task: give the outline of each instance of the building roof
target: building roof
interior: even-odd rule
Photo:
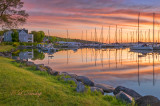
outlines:
[[[17,29],[18,33],[20,33],[22,31],[26,32],[28,35],[28,30],[24,29]]]

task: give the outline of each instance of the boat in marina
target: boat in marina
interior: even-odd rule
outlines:
[[[142,49],[139,50],[135,49],[137,50],[131,49],[130,52],[139,53],[141,53],[143,55],[150,54],[148,53],[153,53],[153,51],[148,49],[149,50],[140,50]]]
[[[67,47],[70,48],[79,48],[79,44],[75,42],[70,42],[72,43],[67,43]]]
[[[151,45],[145,44],[141,43],[143,44],[140,44],[139,39],[139,24],[140,12],[138,15],[138,45],[132,46],[129,48],[132,50],[153,50],[153,46]]]
[[[56,52],[57,50],[58,49],[54,48],[52,43],[51,43],[47,45],[46,44],[41,46],[40,49],[43,51],[51,51]]]
[[[145,44],[139,45],[141,44],[134,46],[133,46],[129,49],[134,50],[153,50],[153,47],[151,45]]]
[[[156,44],[154,45],[153,46],[153,50],[160,50],[160,44]]]

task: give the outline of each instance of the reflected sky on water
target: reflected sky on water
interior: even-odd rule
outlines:
[[[72,50],[63,50],[55,53],[49,56],[46,52],[45,54],[45,58],[42,60],[34,60],[35,63],[39,64],[43,64],[47,65],[51,67],[55,70],[62,72],[65,72],[74,73],[78,75],[82,75],[86,76],[99,83],[103,83],[111,85],[115,87],[120,85],[123,86],[134,89],[135,90],[139,93],[143,95],[153,95],[160,98],[160,83],[160,59],[159,52],[145,51],[130,51],[130,49],[100,49],[82,48],[84,49]]]

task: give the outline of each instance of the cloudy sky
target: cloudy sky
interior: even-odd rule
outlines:
[[[30,16],[28,20],[26,25],[22,27],[24,27],[28,28],[30,30],[42,30],[46,32],[46,34],[48,29],[50,31],[50,35],[65,37],[66,35],[66,31],[68,28],[70,37],[75,38],[81,38],[81,33],[86,31],[87,29],[88,39],[91,34],[91,32],[94,32],[95,27],[97,28],[97,32],[100,33],[100,30],[103,25],[104,29],[104,35],[108,36],[107,35],[108,26],[111,26],[111,31],[113,35],[115,31],[115,26],[118,25],[118,30],[122,27],[124,31],[123,33],[125,34],[130,32],[131,31],[136,31],[137,27],[137,23],[138,13],[141,12],[140,22],[141,24],[141,30],[145,32],[146,30],[147,32],[150,28],[152,31],[153,12],[157,13],[156,14],[156,26],[157,30],[159,28],[160,12],[160,1],[158,0],[23,0],[24,2],[24,8],[28,12]]]

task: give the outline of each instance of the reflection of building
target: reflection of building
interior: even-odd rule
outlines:
[[[35,56],[34,55],[33,49],[32,51],[20,52],[19,55],[20,59],[31,59]]]

